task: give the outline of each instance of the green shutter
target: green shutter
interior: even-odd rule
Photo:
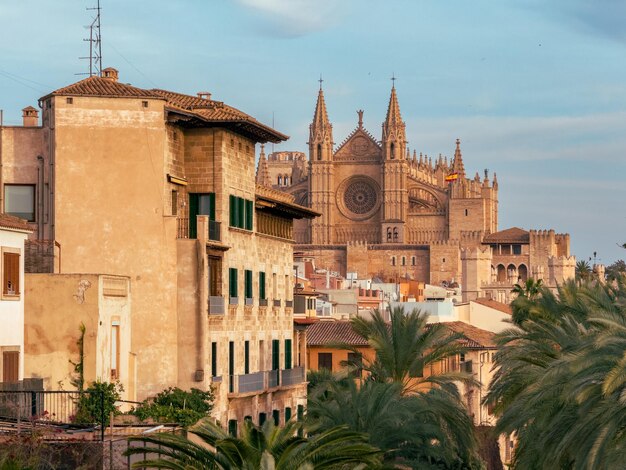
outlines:
[[[236,268],[229,268],[229,296],[232,297],[238,297],[238,291],[237,287],[238,279],[238,272]]]
[[[216,377],[217,375],[217,343],[212,341],[211,346],[211,369],[212,377]]]
[[[266,298],[266,289],[265,272],[259,272],[259,298],[263,300],[267,299]]]
[[[244,344],[244,374],[250,374],[249,369],[250,371],[249,364],[249,354],[250,350],[249,346],[249,341],[245,341]]]
[[[237,222],[237,210],[238,206],[237,204],[236,197],[230,194],[229,199],[229,205],[230,223],[229,221],[230,226],[235,227]]]
[[[280,360],[280,340],[272,340],[272,370],[278,370],[280,367],[279,358]]]
[[[259,426],[262,426],[265,422],[267,418],[267,417],[266,413],[262,413],[264,412],[260,413],[259,414]]]
[[[238,220],[237,227],[241,228],[245,228],[245,200],[242,198],[237,198],[238,208]]]
[[[215,221],[215,193],[210,193],[208,194],[209,200],[209,219],[213,221]]]
[[[249,200],[245,200],[246,215],[245,220],[245,229],[250,230],[254,229],[253,228],[253,202]]]
[[[253,274],[251,270],[245,270],[245,297],[249,299],[253,297],[252,280],[252,278]]]
[[[292,340],[290,339],[286,339],[285,342],[285,369],[291,369],[292,367]]]
[[[232,393],[234,392],[234,342],[230,340],[229,345],[229,392]]]
[[[198,194],[191,193],[189,196],[189,238],[193,239],[197,238],[197,217],[199,209],[199,199]]]

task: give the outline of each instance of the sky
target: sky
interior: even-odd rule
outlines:
[[[410,149],[432,156],[453,155],[455,138],[460,138],[466,171],[471,176],[486,169],[497,174],[499,185],[499,228],[550,229],[571,235],[571,251],[577,258],[607,264],[626,257],[626,251],[617,245],[626,243],[626,32],[626,2],[619,0],[519,0],[515,1],[473,0],[101,0],[103,67],[112,66],[120,71],[120,81],[144,88],[163,88],[191,94],[208,90],[214,98],[237,108],[291,136],[287,142],[274,146],[274,150],[307,151],[308,132],[322,75],[325,98],[337,145],[358,125],[357,109],[364,109],[364,126],[379,139],[394,76]],[[96,0],[0,0],[0,102],[5,124],[20,124],[22,107],[36,105],[38,97],[83,78],[89,64],[78,57],[88,55],[87,30]]]

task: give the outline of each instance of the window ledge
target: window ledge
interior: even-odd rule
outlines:
[[[21,299],[21,295],[19,294],[14,294],[16,295],[10,294],[2,294],[1,299],[1,300],[10,301],[18,301]]]

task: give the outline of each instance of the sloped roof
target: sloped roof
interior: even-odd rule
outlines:
[[[322,346],[334,343],[343,343],[355,346],[368,346],[367,340],[352,330],[352,324],[348,321],[321,321],[315,323],[308,327],[306,335],[307,339],[307,346]]]
[[[528,244],[530,239],[529,232],[517,227],[513,227],[508,229],[493,233],[486,236],[483,240],[482,244],[501,243],[513,243]]]
[[[471,301],[474,302],[510,315],[512,315],[512,310],[510,305],[491,299],[484,297],[480,297]]]
[[[32,231],[31,227],[30,227],[26,221],[20,218],[4,213],[0,213],[0,229],[14,229],[24,231]]]
[[[43,100],[49,96],[89,96],[93,97],[132,98],[146,98],[163,99],[163,96],[157,94],[152,91],[139,88],[110,79],[97,76],[91,76],[80,81],[62,88],[56,90],[42,98]]]
[[[466,337],[460,340],[463,345],[469,349],[474,349],[495,348],[496,344],[494,340],[495,333],[485,330],[464,322],[458,321],[448,322],[443,323],[446,327],[455,332],[463,334]]]

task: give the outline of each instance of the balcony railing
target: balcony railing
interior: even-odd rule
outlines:
[[[285,369],[281,371],[281,382],[283,386],[293,385],[304,382],[305,375],[303,366],[290,369]]]
[[[276,307],[280,307],[281,305],[281,300],[279,299],[274,299],[273,302],[273,306]]]
[[[228,376],[229,393],[238,393],[242,394],[259,392],[263,392],[275,387],[296,385],[305,382],[305,372],[303,367],[294,367],[296,368],[278,370],[262,371],[246,374]]]
[[[229,297],[229,304],[232,305],[238,305],[239,302],[238,297]]]
[[[190,238],[190,225],[189,218],[183,217],[177,217],[177,238],[183,238],[185,239]],[[208,220],[208,240],[221,242],[221,223],[213,220]]]
[[[268,304],[268,300],[266,299],[259,299],[259,306],[267,306]]]
[[[209,315],[223,315],[225,312],[225,301],[224,297],[218,296],[209,296]]]
[[[292,308],[293,306],[293,301],[291,300],[286,300],[285,302],[285,306],[288,308]]]
[[[278,370],[270,370],[272,371],[268,371],[268,387],[271,388],[277,387],[280,383],[280,371]]]

